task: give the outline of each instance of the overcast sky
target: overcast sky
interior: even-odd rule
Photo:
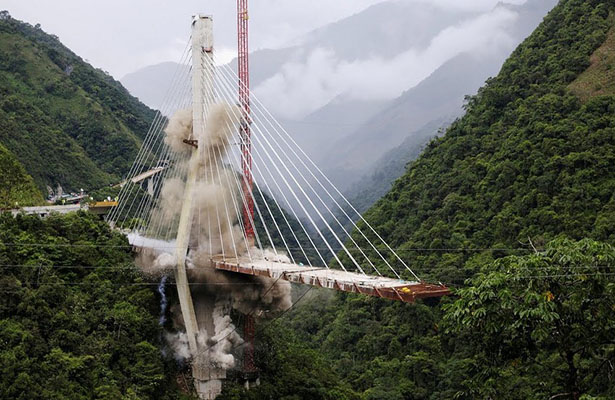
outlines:
[[[161,62],[178,60],[188,39],[191,15],[197,13],[213,14],[214,18],[216,47],[218,55],[230,60],[234,54],[236,47],[236,2],[232,0],[183,0],[179,1],[157,0],[106,0],[102,1],[68,0],[0,0],[0,9],[7,9],[13,17],[33,24],[40,23],[43,29],[60,37],[62,42],[95,66],[106,70],[118,79],[142,67]],[[339,20],[384,0],[250,0],[250,50],[280,47],[301,35],[325,24]],[[486,10],[491,8],[500,0],[393,0],[398,1],[423,1],[458,9]],[[523,0],[508,0],[514,3],[522,3]]]

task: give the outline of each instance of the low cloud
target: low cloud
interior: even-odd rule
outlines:
[[[427,48],[411,48],[395,57],[388,59],[373,57],[350,62],[342,59],[335,54],[334,50],[327,48],[316,48],[308,54],[297,54],[295,60],[284,65],[279,72],[258,86],[254,91],[280,116],[286,118],[300,118],[323,106],[340,94],[344,94],[350,98],[360,100],[372,99],[379,100],[396,98],[404,91],[414,86],[447,61],[461,53],[500,52],[510,52],[516,41],[509,33],[519,14],[504,7],[498,7],[488,12],[454,26],[447,27],[434,37]]]

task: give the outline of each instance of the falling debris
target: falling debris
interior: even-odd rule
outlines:
[[[161,297],[160,304],[160,308],[159,325],[163,327],[166,322],[166,313],[168,302],[165,290],[166,288],[166,284],[168,276],[164,275],[162,278],[158,287],[158,292]]]
[[[164,131],[165,135],[164,141],[170,148],[173,152],[183,154],[189,154],[191,150],[183,141],[190,139],[193,130],[192,111],[191,109],[182,109],[184,110],[179,110],[173,115]]]

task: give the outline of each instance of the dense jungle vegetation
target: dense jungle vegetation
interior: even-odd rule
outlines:
[[[108,225],[89,213],[81,212],[63,216],[57,215],[42,219],[36,216],[0,214],[0,344],[0,399],[193,399],[190,372],[176,362],[162,335],[163,327],[159,325],[160,299],[157,289],[159,279],[143,276],[134,265],[131,248],[123,235],[110,230]],[[259,365],[263,373],[264,384],[256,391],[250,392],[253,398],[283,398],[285,394],[297,394],[302,398],[338,399],[351,392],[349,385],[340,385],[339,380],[323,356],[310,349],[278,321],[268,321],[259,335]],[[174,286],[170,283],[166,289],[171,302],[176,302]],[[241,388],[230,385],[231,390],[241,393]]]
[[[125,237],[111,231],[107,225],[92,215],[85,213],[49,217],[43,220],[35,216],[5,214],[0,215],[0,292],[0,399],[117,399],[178,398],[174,379],[175,364],[165,361],[161,352],[161,329],[158,325],[159,301],[155,294],[156,284],[143,279],[133,264],[133,257]]]
[[[42,203],[43,201],[42,195],[34,183],[32,177],[27,174],[23,167],[7,149],[0,143],[0,188],[0,209],[15,207],[15,205],[28,205]]]

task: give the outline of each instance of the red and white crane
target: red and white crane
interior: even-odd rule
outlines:
[[[239,104],[244,114],[243,121],[240,128],[242,155],[242,172],[243,176],[242,187],[243,195],[245,200],[243,210],[243,224],[247,240],[253,245],[255,236],[253,223],[254,219],[254,201],[252,195],[253,180],[252,175],[251,139],[250,122],[250,87],[248,33],[249,16],[248,11],[248,0],[237,0],[237,26],[238,48],[238,90]],[[247,379],[251,380],[256,371],[254,360],[255,320],[253,315],[247,314],[244,321],[244,339],[247,344],[244,350],[244,362],[243,369]]]

